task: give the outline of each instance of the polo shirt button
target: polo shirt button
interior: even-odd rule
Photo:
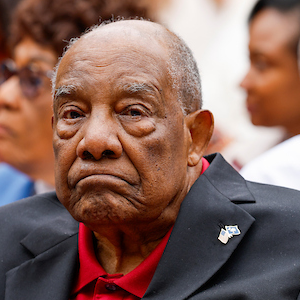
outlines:
[[[110,291],[116,291],[117,290],[117,286],[114,284],[105,284],[105,288]]]

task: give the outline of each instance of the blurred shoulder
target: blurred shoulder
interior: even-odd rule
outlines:
[[[240,173],[245,179],[258,182],[277,185],[283,186],[300,190],[300,184],[298,179],[300,175],[300,160],[297,159],[300,148],[300,134],[274,147],[252,160],[241,169]]]

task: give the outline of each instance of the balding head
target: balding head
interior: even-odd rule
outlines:
[[[149,45],[154,43],[163,47],[169,51],[165,61],[167,69],[166,70],[170,77],[170,84],[177,93],[177,97],[182,106],[184,113],[187,114],[202,108],[202,101],[200,77],[196,62],[191,51],[184,41],[176,35],[161,25],[149,21],[141,20],[119,20],[114,22],[106,23],[94,27],[82,36],[81,38],[72,40],[69,46],[63,56],[72,48],[77,44],[82,44],[86,47],[93,47],[97,52],[97,47],[101,47],[101,42],[114,37],[118,39],[125,39],[136,45],[137,49],[140,47],[142,42]],[[55,88],[56,72],[53,81],[53,88]],[[127,51],[125,46],[124,51]],[[58,63],[57,70],[60,63]]]

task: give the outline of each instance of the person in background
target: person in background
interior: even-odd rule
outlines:
[[[1,176],[0,187],[0,205],[8,203],[12,200],[22,198],[32,193],[32,183],[29,177],[10,166],[4,163],[0,163],[0,174],[3,174],[5,176]],[[9,30],[12,15],[15,8],[19,1],[20,0],[1,0],[0,3],[0,53],[1,75],[2,73],[2,62],[6,59],[8,59],[11,55],[8,44]],[[3,77],[4,76],[0,75],[0,85],[3,81]],[[6,188],[13,183],[13,188]],[[4,199],[8,199],[5,202]]]
[[[133,0],[116,0],[110,1],[96,0],[24,0],[18,7],[14,16],[10,34],[11,51],[13,60],[8,60],[2,63],[0,69],[0,161],[7,163],[0,166],[0,206],[25,197],[54,189],[54,159],[52,145],[52,131],[51,124],[52,108],[51,81],[52,71],[69,39],[77,37],[89,27],[99,22],[99,19],[106,20],[116,17],[141,17],[155,19],[151,7],[144,2]]]
[[[249,18],[249,27],[250,39],[249,44],[250,68],[241,85],[247,92],[247,107],[253,124],[259,126],[280,126],[285,132],[285,141],[257,157],[244,166],[240,172],[246,179],[265,183],[274,184],[300,189],[300,183],[296,175],[300,169],[300,162],[295,159],[300,149],[299,137],[300,131],[300,80],[297,57],[297,51],[300,32],[300,2],[296,0],[259,0],[253,8]]]

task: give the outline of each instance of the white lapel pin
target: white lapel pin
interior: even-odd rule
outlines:
[[[227,244],[228,240],[233,237],[233,236],[238,235],[241,233],[238,227],[238,225],[233,225],[235,226],[225,226],[225,229],[222,228],[219,235],[218,240],[220,240],[223,244]]]

